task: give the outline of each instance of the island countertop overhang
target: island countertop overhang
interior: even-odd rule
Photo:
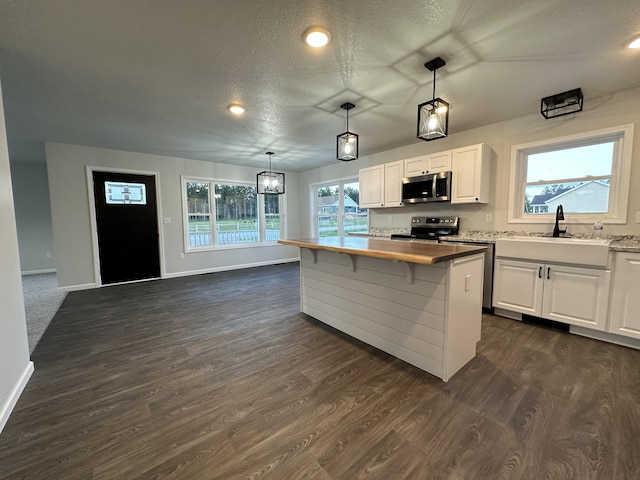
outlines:
[[[429,265],[461,257],[485,252],[486,247],[449,244],[408,242],[383,239],[350,237],[325,237],[321,238],[282,239],[277,242],[284,245],[296,246],[313,250],[324,250],[353,255],[358,255],[376,258]]]

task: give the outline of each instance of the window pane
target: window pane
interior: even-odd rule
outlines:
[[[339,188],[338,184],[331,186],[325,186],[317,189],[317,202],[316,202],[318,214],[334,214],[338,213],[339,207],[339,200],[338,196]]]
[[[345,235],[349,233],[368,233],[368,228],[367,217],[359,215],[352,215],[348,214],[344,216],[343,223],[343,231]]]
[[[319,237],[329,237],[338,235],[338,219],[337,215],[320,215],[319,218],[318,233]]]
[[[207,246],[211,245],[211,230],[210,215],[189,215],[188,218],[189,246],[194,247]]]
[[[281,220],[279,215],[266,215],[265,222],[265,227],[266,241],[276,241],[280,239],[281,225]]]
[[[265,210],[265,214],[269,215],[270,214],[275,214],[275,215],[279,214],[279,200],[280,196],[276,194],[265,194],[264,197]]]
[[[187,210],[189,214],[210,214],[209,201],[209,197],[208,193],[209,187],[208,183],[204,183],[186,182],[187,194],[187,201],[188,205]]]
[[[146,205],[146,188],[145,184],[137,183],[129,183],[110,181],[105,181],[105,199],[107,204],[131,204]]]
[[[217,243],[222,245],[231,244],[256,243],[260,241],[258,225],[257,194],[255,187],[233,185],[215,184],[216,231]]]
[[[200,247],[212,245],[211,230],[211,222],[209,206],[209,187],[208,183],[186,182],[188,225],[188,245],[191,247]]]
[[[525,204],[524,213],[533,215],[554,213],[560,203],[565,213],[608,213],[610,190],[610,177],[612,173],[615,141],[601,143],[532,154],[527,156],[527,177],[525,187]],[[574,181],[583,177],[585,181]]]
[[[584,178],[599,176],[611,176],[614,147],[614,141],[600,144],[584,146],[529,155],[527,165],[527,183],[567,179]]]
[[[355,182],[343,185],[344,197],[344,204],[343,206],[345,214],[354,213],[359,213],[359,182]]]

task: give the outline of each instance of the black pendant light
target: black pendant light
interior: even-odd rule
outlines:
[[[545,119],[553,118],[573,113],[579,112],[583,110],[583,94],[580,87],[561,93],[552,95],[541,99],[541,106],[540,110],[542,115]]]
[[[269,157],[269,170],[261,172],[257,174],[257,190],[258,194],[285,194],[285,173],[273,172],[271,168],[271,159],[275,152],[265,152]]]
[[[440,98],[436,98],[435,94],[436,88],[436,70],[447,64],[442,58],[437,57],[423,65],[433,73],[433,99],[418,105],[417,138],[428,141],[446,137],[448,133],[449,104]]]
[[[337,135],[337,159],[343,161],[351,161],[358,158],[358,135],[349,131],[349,110],[355,108],[354,104],[348,102],[341,105],[341,108],[346,110],[347,114],[346,121],[346,127],[347,131],[341,134]]]

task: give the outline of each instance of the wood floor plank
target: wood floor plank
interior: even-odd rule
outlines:
[[[158,479],[219,480],[423,480],[493,479],[508,480],[637,480],[640,476],[640,351],[592,340],[484,313],[478,355],[447,383],[299,312],[299,265],[287,264],[69,293],[34,352],[35,371],[0,437],[0,479],[57,480]]]

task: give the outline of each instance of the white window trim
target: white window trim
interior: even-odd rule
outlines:
[[[259,248],[267,246],[278,245],[278,241],[261,241],[253,243],[231,244],[219,245],[215,243],[209,246],[191,247],[189,243],[188,219],[187,206],[188,205],[186,184],[187,182],[210,183],[209,196],[210,194],[210,211],[212,230],[212,236],[214,235],[216,218],[215,203],[214,195],[211,186],[218,184],[223,184],[243,186],[255,186],[255,182],[238,180],[220,179],[188,175],[180,175],[182,202],[183,245],[185,254],[212,251],[252,248]],[[260,238],[265,238],[266,234],[264,225],[266,216],[265,213],[263,195],[257,193],[258,199],[258,210],[260,215],[258,225]],[[280,195],[281,238],[286,238],[287,225],[286,224],[286,193]]]
[[[587,224],[599,220],[607,224],[625,224],[627,220],[627,214],[634,130],[634,124],[627,124],[563,137],[512,146],[509,183],[508,223],[525,224],[548,224],[555,216],[555,212],[524,217],[524,203],[523,178],[525,177],[523,157],[531,151],[546,147],[552,149],[558,147],[570,147],[572,142],[578,144],[588,139],[603,138],[622,134],[622,138],[615,148],[622,148],[622,151],[614,153],[611,177],[611,190],[610,214],[571,214],[565,213],[565,222],[571,224]]]

